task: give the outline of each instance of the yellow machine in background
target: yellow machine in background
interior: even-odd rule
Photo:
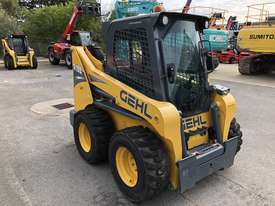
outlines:
[[[29,47],[28,43],[27,38],[25,35],[13,34],[14,35],[10,35],[6,38],[2,39],[3,52],[4,56],[4,60],[5,68],[9,69],[10,70],[22,67],[29,67],[35,69],[38,67],[38,63],[33,49]]]
[[[205,53],[200,39],[208,18],[200,16],[167,12],[163,12],[117,20],[104,24],[103,32],[107,49],[106,60],[104,64],[94,56],[95,52],[83,47],[73,47],[72,52],[74,79],[74,98],[75,108],[70,114],[71,123],[74,129],[75,142],[78,150],[83,159],[92,164],[100,163],[108,159],[115,181],[122,192],[133,202],[138,203],[153,198],[170,185],[181,192],[191,188],[200,180],[213,173],[233,165],[234,159],[242,144],[242,133],[239,125],[236,121],[236,103],[228,88],[216,85],[208,85],[208,72],[213,71],[212,58]]]
[[[257,53],[275,53],[275,28],[272,24],[270,25],[266,25],[266,27],[263,26],[259,27],[246,27],[242,29],[239,35],[239,37],[238,46],[243,49],[249,51]]]
[[[275,68],[275,20],[274,11],[272,14],[271,10],[275,11],[275,3],[268,3],[264,4],[256,4],[248,6],[248,10],[247,21],[243,28],[240,32],[238,36],[238,46],[241,52],[240,55],[239,72],[242,74],[258,74],[267,72]]]
[[[201,6],[195,6],[190,8],[190,13],[204,15],[209,17],[209,29],[213,29],[224,30],[226,29],[226,24],[227,22],[225,16],[227,12],[228,14],[228,10],[226,10],[218,8]]]

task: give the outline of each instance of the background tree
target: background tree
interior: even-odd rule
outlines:
[[[47,55],[47,48],[50,43],[56,41],[60,38],[64,31],[66,26],[70,19],[73,10],[74,2],[61,6],[56,5],[32,10],[25,12],[25,21],[23,25],[23,32],[28,35],[31,44],[39,55]],[[83,15],[78,23],[75,29],[78,30],[90,31],[93,35],[93,39],[98,42],[102,42],[101,26],[101,22],[99,18],[84,17]]]
[[[0,38],[4,38],[13,33],[17,32],[26,34],[29,38],[30,46],[34,48],[38,56],[47,56],[47,49],[50,43],[57,41],[61,37],[68,22],[71,17],[74,5],[76,4],[76,0],[20,0],[18,5],[17,0],[0,0]],[[75,29],[78,30],[91,31],[93,40],[97,42],[103,47],[103,39],[101,31],[101,20],[105,21],[109,18],[114,19],[114,12],[110,16],[102,18],[95,18],[84,16],[81,17]],[[28,3],[32,3],[35,9],[30,9],[19,4],[23,2]],[[46,5],[56,4],[51,6],[46,6]],[[36,5],[44,5],[41,7]],[[0,47],[0,55],[2,51]]]
[[[25,7],[29,9],[39,8],[44,6],[59,5],[65,5],[71,0],[20,0],[18,1],[20,6]]]
[[[8,15],[5,10],[0,7],[0,37],[2,38],[8,36],[8,34],[10,34],[16,32],[18,27],[17,20],[16,18]]]
[[[12,13],[13,4],[6,3],[9,1],[5,1],[5,2],[1,0],[0,3],[0,39],[5,38],[10,34],[20,31],[20,28],[18,24],[17,20],[15,16],[11,15],[14,11]],[[1,57],[3,52],[2,49],[2,44],[0,44],[0,55]],[[2,4],[3,2],[3,6],[5,9],[2,8]]]
[[[17,0],[0,0],[1,8],[5,11],[7,15],[12,16],[16,16],[16,12],[18,4],[17,5]]]

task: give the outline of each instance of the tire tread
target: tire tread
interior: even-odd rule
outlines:
[[[167,154],[161,141],[148,129],[139,126],[135,127],[128,128],[118,132],[113,136],[111,141],[119,136],[124,138],[128,138],[134,144],[138,150],[140,155],[142,156],[142,160],[144,164],[145,172],[145,178],[147,183],[146,188],[146,192],[142,193],[142,195],[138,194],[139,198],[134,200],[130,199],[133,202],[139,203],[151,199],[155,196],[160,193],[165,189],[166,189],[169,183],[169,159]],[[160,170],[163,173],[159,173]],[[111,142],[110,146],[113,144]]]
[[[101,163],[102,162],[108,159],[108,149],[110,138],[114,132],[114,126],[112,120],[109,116],[108,113],[102,110],[95,107],[91,107],[81,112],[79,115],[83,115],[87,117],[89,121],[88,121],[90,126],[93,130],[94,136],[93,138],[97,138],[96,139],[97,146],[95,147],[94,156],[92,159],[85,159],[88,163],[93,164]],[[77,132],[75,128],[75,137],[77,136],[76,132]]]

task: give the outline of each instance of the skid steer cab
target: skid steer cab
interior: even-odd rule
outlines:
[[[29,47],[28,41],[26,35],[17,34],[14,34],[10,35],[6,38],[2,39],[2,43],[4,58],[4,62],[5,68],[9,69],[10,70],[18,68],[26,68],[26,67],[30,68],[37,69],[38,65],[38,62],[33,49]]]
[[[209,70],[213,70],[214,66],[209,64],[209,55],[203,47],[202,33],[208,20],[206,17],[175,13],[164,12],[121,19],[105,24],[103,29],[107,49],[106,62],[101,62],[84,47],[72,47],[72,53],[74,76],[74,95],[75,107],[70,116],[74,130],[75,142],[80,155],[89,163],[93,164],[100,163],[108,159],[115,181],[122,192],[133,202],[140,202],[153,198],[170,185],[181,192],[188,190],[205,177],[215,172],[232,166],[236,154],[240,149],[242,143],[240,127],[235,118],[236,108],[236,103],[228,88],[216,85],[209,85],[208,78]]]

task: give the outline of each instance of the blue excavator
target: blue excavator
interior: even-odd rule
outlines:
[[[122,18],[139,15],[144,14],[148,14],[154,12],[159,12],[164,10],[163,4],[158,2],[157,0],[117,0],[115,3],[115,10],[116,18]],[[192,2],[192,0],[187,0],[187,1],[182,11],[182,13],[187,14],[190,9],[190,6]]]
[[[150,14],[148,13],[163,11],[164,9],[163,5],[156,0],[117,0],[115,3],[115,10],[116,18],[122,18],[144,14]],[[211,50],[214,51],[221,51],[227,49],[228,45],[228,32],[224,30],[211,29],[207,29],[203,32],[205,33],[204,39],[210,42],[211,44]],[[186,14],[189,12],[191,3],[192,3],[192,0],[188,0],[183,8],[182,13]],[[209,48],[209,45],[205,45],[206,48]]]
[[[115,3],[115,10],[116,18],[122,18],[144,14],[149,14],[154,12],[161,11],[162,6],[163,5],[155,0],[117,0]]]

